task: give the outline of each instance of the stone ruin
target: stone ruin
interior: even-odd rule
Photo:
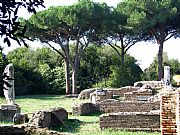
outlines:
[[[14,116],[14,124],[18,124],[17,125],[9,126],[0,126],[0,135],[35,135],[39,134],[46,135],[65,135],[64,133],[54,132],[56,131],[51,131],[48,129],[54,126],[59,126],[64,124],[64,120],[65,122],[68,118],[68,114],[66,110],[62,108],[50,108],[52,109],[38,111],[32,114],[32,115],[29,119],[27,114],[21,114],[19,113]]]
[[[62,124],[64,120],[67,120],[68,118],[68,114],[66,110],[62,108],[51,108],[53,109],[44,110],[33,113],[33,114],[29,121],[30,124],[36,127],[44,128],[49,127],[58,126]]]
[[[0,121],[12,122],[13,120],[13,118],[16,113],[20,113],[20,109],[21,110],[19,106],[15,103],[15,98],[14,81],[14,68],[12,63],[11,63],[7,65],[4,70],[3,75],[3,82],[4,82],[3,86],[3,90],[5,98],[7,102],[7,104],[0,105]]]
[[[91,102],[90,103],[86,103],[76,104],[73,108],[73,115],[85,115],[93,113],[101,113],[100,117],[99,125],[100,123],[100,129],[110,128],[114,129],[141,130],[156,131],[160,131],[160,115],[158,110],[160,110],[160,103],[159,101],[153,102],[148,100],[152,95],[153,97],[153,91],[150,86],[146,84],[142,87],[138,87],[128,86],[120,88],[114,89],[107,88],[103,89],[98,89],[91,93],[90,94],[90,98]],[[117,96],[118,98],[119,96],[120,100],[118,100]]]
[[[137,130],[146,131],[160,131],[164,135],[171,134],[180,135],[180,123],[179,102],[180,98],[179,97],[180,91],[172,87],[170,83],[170,68],[165,66],[164,75],[164,79],[161,81],[142,81],[134,83],[134,87],[130,86],[114,89],[106,88],[98,90],[94,90],[92,93],[88,94],[91,101],[90,103],[82,103],[77,105],[73,107],[73,115],[85,115],[96,112],[102,113],[99,118],[100,129],[110,128],[115,129],[123,129],[137,131]],[[156,94],[152,91],[157,90],[160,92]],[[121,100],[118,100],[114,97],[120,97]]]

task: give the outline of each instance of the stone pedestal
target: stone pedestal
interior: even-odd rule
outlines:
[[[18,105],[0,105],[0,121],[11,122],[13,122],[13,118],[16,113],[20,113],[20,109]]]

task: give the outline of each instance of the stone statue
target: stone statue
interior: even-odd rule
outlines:
[[[15,105],[15,98],[14,83],[14,71],[13,64],[11,63],[9,64],[8,64],[4,70],[3,75],[4,84],[3,87],[4,95],[7,102],[7,104],[11,105]]]
[[[169,86],[170,84],[170,67],[168,66],[164,66],[164,84],[165,86]]]

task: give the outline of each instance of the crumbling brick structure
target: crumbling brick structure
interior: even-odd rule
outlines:
[[[109,100],[106,100],[99,102],[95,104],[89,103],[85,103],[77,104],[77,105],[73,107],[73,115],[83,115],[97,112],[102,113],[109,113],[126,112],[150,112],[152,110],[159,110],[160,108],[160,102],[145,102],[141,101],[137,102],[124,101],[120,101],[112,99],[107,99]]]
[[[180,101],[180,91],[175,91],[177,92],[170,92],[167,94],[162,96],[161,103],[161,131],[162,135],[166,135],[168,134],[175,135],[179,135],[180,133],[180,107],[179,109]]]
[[[102,114],[100,117],[100,122],[99,120],[100,126],[100,128],[103,129],[107,128],[118,129],[134,130],[136,131],[140,130],[141,131],[159,131],[160,129],[160,118],[159,113],[153,114],[155,113],[143,112],[120,112],[118,113]]]
[[[124,99],[128,101],[144,101],[142,100],[146,101],[149,99],[147,98],[150,98],[153,94],[151,89],[142,89],[141,91],[141,89],[136,91],[130,92],[128,92],[124,94]]]

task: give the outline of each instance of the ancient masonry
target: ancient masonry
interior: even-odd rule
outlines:
[[[108,128],[119,129],[123,129],[136,131],[140,130],[141,131],[159,131],[160,127],[160,117],[158,111],[157,113],[151,112],[120,112],[118,113],[102,114],[100,117],[100,128],[103,129]]]
[[[179,106],[180,102],[180,91],[175,91],[177,92],[172,92],[167,94],[167,95],[162,96],[161,103],[161,131],[162,135],[166,135],[168,134],[175,135],[179,135],[180,133],[180,110]]]

